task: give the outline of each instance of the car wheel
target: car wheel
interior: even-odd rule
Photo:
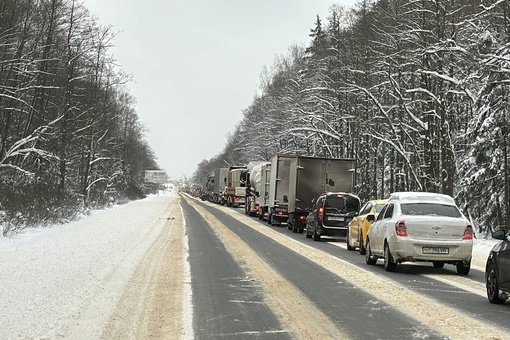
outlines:
[[[349,228],[347,229],[346,238],[347,250],[350,251],[354,250],[355,249],[351,246],[350,241],[350,230]]]
[[[486,286],[487,296],[490,303],[499,304],[503,304],[506,300],[501,298],[499,294],[499,285],[498,285],[496,272],[493,264],[491,263],[487,270],[486,275]]]
[[[308,223],[307,222],[305,229],[305,234],[306,238],[311,238],[312,236],[309,231]]]
[[[361,255],[365,255],[366,253],[366,249],[363,243],[363,238],[361,233],[360,231],[359,242],[359,252]]]
[[[370,241],[367,239],[366,249],[365,258],[367,264],[370,265],[375,265],[377,261],[377,257],[372,255],[370,245]]]
[[[432,264],[433,262],[433,267],[436,268],[443,268],[444,266],[444,262],[438,261],[433,261]]]
[[[465,263],[461,261],[459,262],[458,262],[456,266],[458,275],[468,275],[470,270],[470,265],[471,261]]]
[[[313,234],[313,240],[315,241],[319,241],[321,240],[321,236],[318,234],[317,233],[315,228],[314,227]]]
[[[394,261],[390,251],[388,243],[386,243],[384,247],[384,269],[389,272],[394,272],[396,269],[397,264]]]

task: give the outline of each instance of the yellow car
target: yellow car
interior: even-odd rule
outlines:
[[[378,214],[387,202],[387,200],[370,200],[360,209],[359,214],[355,217],[349,222],[346,237],[347,249],[352,250],[359,249],[360,254],[364,255],[366,252],[365,244],[366,238],[367,233],[373,222],[366,219],[367,215],[373,214],[377,218]]]

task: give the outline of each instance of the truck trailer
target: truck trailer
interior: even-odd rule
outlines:
[[[217,168],[214,172],[212,187],[212,191],[210,195],[210,201],[220,204],[224,204],[225,200],[225,193],[227,184],[228,168]]]
[[[355,175],[356,163],[355,159],[343,159],[312,157],[283,154],[275,155],[271,162],[270,191],[268,213],[268,223],[274,225],[286,225],[295,232],[302,233],[306,224],[306,217],[315,199],[324,192],[333,192],[337,191],[348,192],[353,192],[355,185]]]
[[[245,204],[246,182],[247,166],[229,166],[227,175],[226,198],[226,205],[230,207],[239,207]]]

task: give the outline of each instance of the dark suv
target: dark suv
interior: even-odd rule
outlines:
[[[491,250],[487,260],[485,272],[487,296],[490,303],[500,304],[504,303],[510,296],[510,235],[503,230],[497,230],[492,235],[493,239],[501,240]]]
[[[306,227],[305,234],[307,238],[313,237],[314,241],[319,241],[322,236],[346,236],[348,224],[357,214],[360,206],[360,201],[358,197],[352,193],[336,192],[333,193],[329,192],[321,195],[316,199],[313,206],[309,212],[306,219]]]

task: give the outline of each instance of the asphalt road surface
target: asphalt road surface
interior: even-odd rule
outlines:
[[[228,208],[181,195],[181,204],[189,246],[189,261],[190,271],[192,332],[183,336],[198,339],[452,339],[510,339],[509,305],[499,306],[489,304],[485,296],[483,264],[473,267],[468,277],[457,276],[454,265],[435,270],[430,264],[400,264],[396,273],[385,272],[380,262],[377,266],[367,266],[364,257],[357,252],[346,251],[344,239],[325,239],[321,242],[315,242],[301,234],[295,234],[283,227],[274,227],[253,217],[244,216],[244,209]]]

